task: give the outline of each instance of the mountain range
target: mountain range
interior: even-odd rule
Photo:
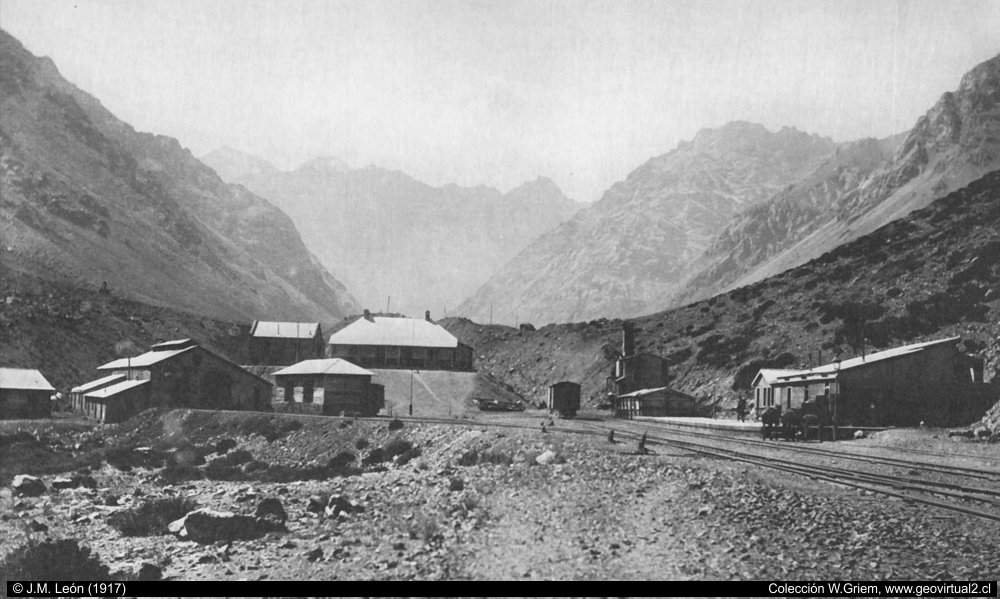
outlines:
[[[759,125],[738,122],[699,132],[693,140],[645,163],[571,220],[533,242],[456,309],[457,313],[481,321],[491,304],[505,322],[512,322],[515,310],[522,321],[559,322],[647,314],[737,288],[797,266],[904,215],[1000,166],[1000,55],[975,67],[962,78],[957,91],[946,93],[907,133],[881,140],[867,139],[843,144],[790,129],[772,132]]]
[[[995,170],[974,182],[872,232],[781,274],[687,305],[633,319],[637,350],[667,357],[672,387],[696,395],[706,408],[733,409],[738,395],[748,393],[750,382],[760,368],[804,368],[915,342],[961,336],[960,349],[984,359],[987,379],[1000,379],[1000,172]],[[445,326],[463,342],[476,348],[479,372],[498,377],[535,404],[544,400],[549,384],[563,379],[582,383],[585,402],[594,407],[604,398],[606,383],[621,345],[622,320],[601,318],[585,322],[547,325],[536,330],[478,324],[462,317],[445,320]]]
[[[201,158],[221,176],[273,201],[294,220],[307,244],[367,307],[380,308],[390,299],[390,311],[421,315],[428,309],[438,315],[450,310],[537,237],[574,215],[581,205],[568,199],[553,181],[542,176],[503,194],[492,187],[430,186],[401,172],[370,166],[356,170],[335,157],[318,157],[291,171],[282,171],[260,158],[222,147]]]
[[[33,56],[13,36],[0,31],[0,165],[0,231],[3,265],[6,273],[26,273],[95,290],[106,285],[113,294],[151,304],[232,321],[247,321],[255,318],[336,321],[359,308],[350,294],[308,251],[291,220],[269,202],[239,186],[227,184],[174,139],[138,131],[109,112],[98,100],[65,80],[50,59]]]

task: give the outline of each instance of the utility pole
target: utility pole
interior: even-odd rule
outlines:
[[[390,307],[391,295],[387,296],[387,301],[386,314],[389,314],[390,312]]]
[[[490,313],[489,320],[489,324],[492,325],[493,317],[493,305],[491,301],[490,308]]]
[[[413,365],[411,364],[410,390],[409,407],[409,416],[413,416],[413,382],[414,372],[412,368]],[[413,321],[411,327],[411,361],[412,359],[412,354],[415,344],[415,321]]]

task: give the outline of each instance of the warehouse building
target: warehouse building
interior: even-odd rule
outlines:
[[[803,402],[820,397],[824,398],[839,425],[872,426],[912,426],[922,422],[934,426],[965,424],[979,418],[991,404],[998,400],[998,387],[983,382],[983,361],[960,352],[956,346],[961,337],[949,338],[913,344],[865,355],[804,370],[767,375],[759,372],[754,381],[755,394],[766,398],[763,405],[781,405],[783,409],[799,407]]]
[[[271,383],[250,373],[232,362],[207,350],[188,338],[153,345],[148,352],[138,356],[122,358],[98,367],[105,377],[74,389],[74,395],[83,396],[76,408],[86,415],[107,422],[119,422],[149,407],[186,407],[203,409],[256,410],[270,410]]]

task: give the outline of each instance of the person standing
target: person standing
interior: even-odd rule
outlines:
[[[744,422],[746,413],[747,404],[745,396],[740,396],[736,407],[737,417],[740,422]]]

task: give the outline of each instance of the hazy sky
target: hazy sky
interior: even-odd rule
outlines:
[[[668,151],[700,129],[739,119],[762,123],[772,129],[787,125],[842,141],[904,131],[970,68],[1000,52],[1000,1],[767,1],[409,0],[302,1],[174,0],[88,1],[2,0],[0,24],[35,54],[50,56],[68,79],[99,98],[111,111],[139,129],[174,136],[197,156],[224,144],[261,156],[286,169],[318,155],[337,155],[357,167],[373,164],[399,169],[429,183],[489,184],[505,190],[540,174],[553,178],[571,198],[590,202],[648,158]]]

